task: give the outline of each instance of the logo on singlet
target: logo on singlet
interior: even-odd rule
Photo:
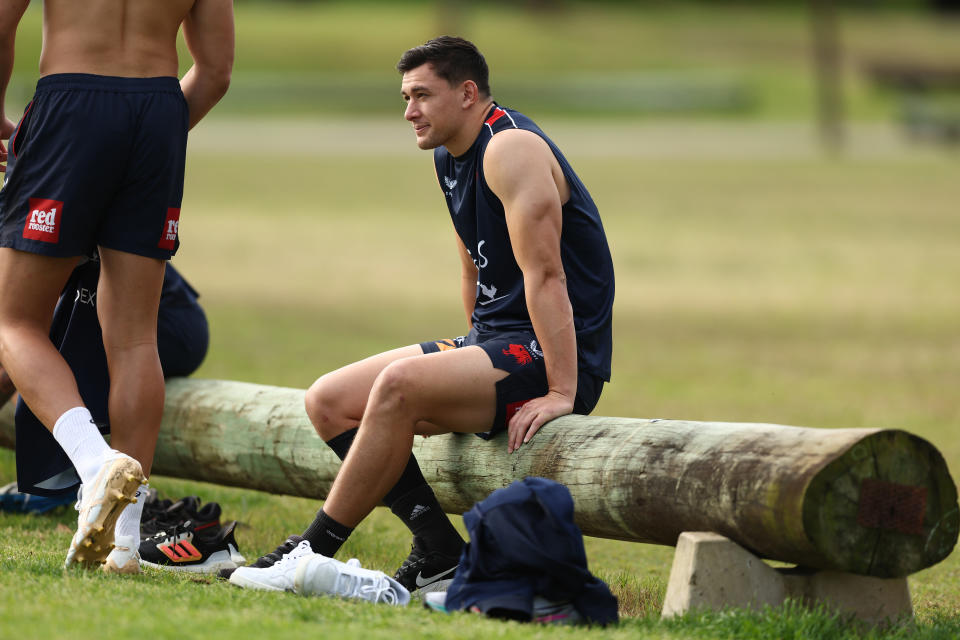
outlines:
[[[60,224],[64,204],[60,201],[46,199],[30,198],[29,203],[30,212],[27,217],[23,233],[23,238],[52,243],[57,243],[59,239]]]
[[[447,188],[444,192],[445,196],[449,198],[453,198],[453,190],[457,184],[457,179],[452,179],[448,176],[444,176],[443,180]]]
[[[177,239],[180,213],[180,208],[168,208],[167,213],[158,247],[162,249],[173,250]]]

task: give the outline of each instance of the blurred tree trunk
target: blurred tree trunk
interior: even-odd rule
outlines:
[[[818,125],[820,137],[825,149],[831,153],[840,153],[845,141],[844,126],[844,113],[842,83],[842,67],[840,38],[837,14],[834,0],[810,0],[810,17],[813,41],[813,59],[817,89],[818,115]]]

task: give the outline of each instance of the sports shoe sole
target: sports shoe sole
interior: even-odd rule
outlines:
[[[245,562],[245,558],[238,553],[233,553],[234,550],[231,544],[230,550],[220,550],[213,553],[202,563],[187,565],[160,564],[147,561],[141,559],[141,565],[167,571],[184,572],[204,574],[216,574],[223,569],[235,569]]]
[[[139,463],[129,456],[123,456],[107,462],[99,472],[91,484],[92,490],[88,496],[84,493],[77,532],[74,536],[64,564],[64,569],[76,564],[89,568],[103,564],[113,547],[114,529],[118,517],[127,504],[136,502],[136,494],[138,487],[146,482]]]
[[[287,591],[288,589],[282,587],[278,587],[268,583],[256,580],[248,576],[246,572],[242,570],[246,567],[240,567],[230,575],[229,582],[234,585],[247,589],[261,590],[266,591]]]

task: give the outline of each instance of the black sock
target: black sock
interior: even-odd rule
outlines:
[[[453,556],[459,556],[464,543],[459,534],[443,511],[434,493],[428,484],[424,483],[394,501],[391,507],[392,512],[399,517],[414,535],[415,544],[418,548],[434,551]]]
[[[321,509],[315,519],[302,535],[310,544],[313,552],[332,558],[352,532],[353,528],[341,524],[331,518]]]
[[[382,502],[392,510],[412,532],[419,546],[451,555],[458,555],[464,542],[443,511],[432,490],[426,482],[415,456],[411,453],[409,460],[401,476],[397,482],[384,497]],[[352,428],[325,442],[342,460],[346,457],[359,428]]]
[[[427,484],[414,455],[412,453],[401,476],[395,484],[382,499],[382,503],[388,507],[392,507],[395,500],[421,485]],[[345,459],[359,428],[353,428],[342,433],[328,441],[325,442],[341,460]]]

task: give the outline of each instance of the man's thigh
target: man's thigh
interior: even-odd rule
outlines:
[[[388,388],[401,389],[406,403],[412,406],[418,418],[414,433],[421,435],[435,435],[452,432],[475,433],[489,431],[497,414],[497,383],[507,376],[507,372],[494,368],[489,356],[478,346],[466,346],[458,348],[432,352],[398,361],[385,370],[377,382]],[[376,388],[370,397],[377,398]]]
[[[411,345],[380,353],[337,369],[320,377],[312,386],[308,394],[320,393],[327,404],[324,410],[334,410],[343,417],[359,423],[366,409],[371,389],[380,373],[389,365],[398,360],[423,355],[420,345]]]

